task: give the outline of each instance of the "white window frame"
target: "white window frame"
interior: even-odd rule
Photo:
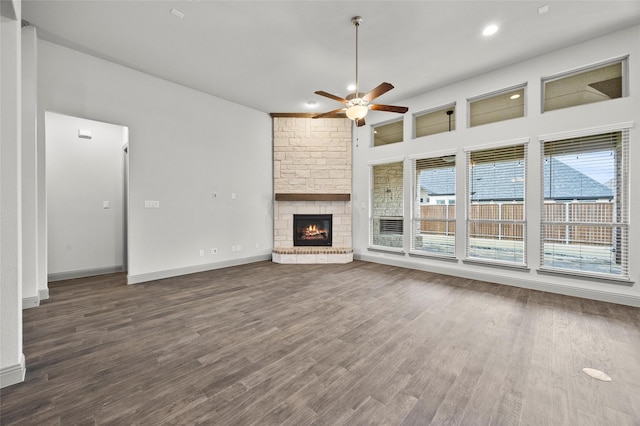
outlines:
[[[446,113],[447,110],[454,110],[453,114],[456,118],[454,123],[457,127],[457,105],[455,101],[451,103],[447,104],[425,110],[417,112],[412,115],[412,139],[423,138],[428,137],[436,134],[447,133],[445,132],[439,132],[426,135],[417,136],[417,124],[416,122],[419,117],[437,112],[442,111]],[[457,129],[455,127],[449,132],[453,132]]]
[[[480,95],[467,99],[467,115],[466,120],[467,124],[467,128],[475,128],[475,127],[487,125],[520,118],[524,118],[528,116],[527,107],[527,102],[528,84],[526,82]],[[472,103],[496,97],[519,89],[523,89],[523,115],[520,117],[509,118],[481,124],[472,125],[471,123]]]
[[[405,199],[404,201],[405,157],[397,157],[395,158],[389,158],[382,160],[369,163],[369,214],[368,227],[369,241],[368,250],[388,251],[391,252],[404,253],[404,237],[406,230],[404,212]],[[383,214],[375,215],[375,196],[374,192],[375,188],[374,173],[374,167],[388,165],[396,163],[401,163],[403,175],[402,178],[401,187],[402,201],[401,216],[394,216],[394,218],[401,218],[403,231],[401,238],[401,242],[400,247],[374,244],[374,226],[380,218],[390,218]]]
[[[393,145],[404,142],[405,138],[404,137],[404,117],[395,118],[391,119],[378,123],[370,125],[371,130],[371,143],[370,147],[375,148],[384,146]],[[400,122],[402,130],[402,138],[398,141],[388,143],[379,145],[375,145],[375,135],[378,128]]]
[[[541,192],[540,199],[541,205],[540,228],[540,265],[538,270],[542,272],[562,274],[592,278],[629,282],[630,278],[629,271],[629,219],[630,215],[629,204],[629,129],[634,126],[632,122],[579,131],[539,136],[541,145],[540,166],[543,172],[546,155],[545,144],[580,138],[598,137],[611,133],[621,133],[619,150],[621,165],[618,176],[621,187],[618,191],[619,197],[617,201],[620,205],[621,211],[621,220],[608,223],[585,223],[565,221],[558,222],[545,220],[545,196],[544,192],[545,184],[545,173],[541,172]],[[595,272],[586,270],[545,265],[545,227],[553,225],[578,226],[603,226],[620,229],[622,233],[617,249],[621,251],[620,274]]]
[[[573,105],[565,108],[557,108],[547,111],[545,109],[546,84],[555,81],[587,72],[619,63],[621,63],[622,79],[622,98],[628,97],[629,88],[628,55],[618,57],[614,58],[559,73],[549,76],[543,76],[541,79],[541,85],[540,110],[542,114],[550,112],[589,104],[590,103]]]
[[[527,269],[527,227],[527,211],[528,149],[529,139],[525,138],[507,142],[473,147],[465,148],[466,159],[465,164],[465,184],[466,188],[465,195],[465,256],[464,261],[471,263],[484,263],[494,265],[505,266],[510,268]],[[485,151],[498,150],[508,151],[510,149],[514,149],[519,146],[523,146],[523,154],[522,163],[524,178],[523,186],[522,216],[522,220],[482,219],[471,219],[472,194],[471,183],[472,176],[471,169],[471,160],[474,153]],[[498,224],[500,229],[500,225],[522,225],[522,262],[475,256],[470,256],[471,246],[471,225],[476,223]]]
[[[410,180],[412,189],[411,194],[410,239],[410,253],[414,255],[455,259],[456,255],[455,234],[457,231],[456,214],[444,221],[454,224],[453,249],[452,253],[445,253],[434,251],[420,250],[416,245],[417,229],[425,219],[418,216],[418,209],[421,209],[419,184],[417,180],[417,161],[451,157],[454,171],[454,182],[456,178],[457,170],[456,164],[457,160],[456,151],[442,151],[444,152],[433,153],[426,155],[414,156],[409,158],[411,165],[411,172]],[[449,205],[455,204],[444,204],[448,212]],[[454,183],[454,191],[456,187]]]

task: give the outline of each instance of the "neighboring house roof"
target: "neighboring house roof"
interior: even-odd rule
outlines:
[[[544,168],[544,176],[545,180],[544,199],[565,200],[587,200],[607,198],[612,198],[615,192],[605,184],[599,182],[579,171],[557,159],[551,157],[550,161],[545,161]]]
[[[450,195],[455,195],[455,170],[454,166],[449,168],[443,168],[429,169],[426,173],[421,173],[420,178],[421,188],[428,193],[429,196]]]
[[[515,162],[482,163],[474,167],[473,180],[470,184],[473,201],[517,201],[523,199],[524,185],[524,167]],[[544,166],[545,183],[544,194],[544,199],[563,200],[571,200],[575,199],[586,200],[609,198],[613,197],[613,190],[606,185],[600,183],[581,172],[557,159],[551,158]],[[432,169],[420,175],[420,187],[430,196],[455,195],[455,180],[451,178],[452,168],[443,168],[441,169]],[[549,174],[553,172],[551,180]]]
[[[477,164],[473,168],[473,179],[469,184],[469,188],[472,201],[519,201],[524,199],[525,169],[522,162],[512,161],[508,162],[486,163]]]

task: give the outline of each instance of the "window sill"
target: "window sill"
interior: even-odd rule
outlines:
[[[605,274],[591,273],[581,271],[558,268],[542,267],[536,269],[538,273],[554,275],[560,275],[583,279],[589,279],[597,281],[607,281],[616,284],[626,284],[630,285],[634,283],[630,278],[626,277]]]
[[[491,267],[495,267],[504,269],[508,269],[522,271],[530,271],[530,268],[525,264],[518,264],[506,262],[486,260],[482,259],[463,258],[463,263]]]
[[[433,253],[420,251],[409,251],[409,255],[413,257],[420,257],[433,259],[452,262],[457,264],[458,260],[454,255],[449,255]]]
[[[396,254],[400,254],[404,255],[406,253],[405,252],[403,248],[399,248],[382,246],[368,246],[367,249],[371,251],[386,252]]]

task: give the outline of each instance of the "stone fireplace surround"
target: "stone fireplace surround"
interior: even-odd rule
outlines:
[[[274,198],[274,246],[272,258],[275,263],[347,263],[353,261],[351,223],[351,122],[347,119],[314,119],[303,117],[289,117],[273,116]],[[331,247],[293,247],[293,214],[331,214],[333,218],[333,243]]]

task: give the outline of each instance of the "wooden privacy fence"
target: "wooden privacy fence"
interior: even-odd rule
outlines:
[[[568,244],[578,244],[611,245],[614,237],[612,228],[609,224],[613,221],[614,211],[614,203],[605,203],[587,202],[585,203],[545,203],[543,221],[555,223],[543,225],[544,241]],[[472,220],[493,222],[475,222],[470,224],[470,236],[480,238],[510,240],[523,240],[524,225],[504,222],[524,220],[523,207],[521,203],[506,203],[504,204],[476,204],[470,206],[469,216]],[[421,205],[420,210],[420,219],[426,219],[419,224],[421,233],[441,235],[455,235],[455,205]]]
[[[421,219],[429,219],[426,221],[421,221],[420,228],[421,233],[441,235],[455,235],[455,205],[422,205],[420,208]]]
[[[614,238],[614,230],[612,226],[598,225],[598,223],[611,224],[614,219],[614,203],[597,203],[583,203],[545,204],[543,221],[556,223],[543,225],[545,242],[572,244],[612,245]],[[566,222],[558,225],[557,222]]]

